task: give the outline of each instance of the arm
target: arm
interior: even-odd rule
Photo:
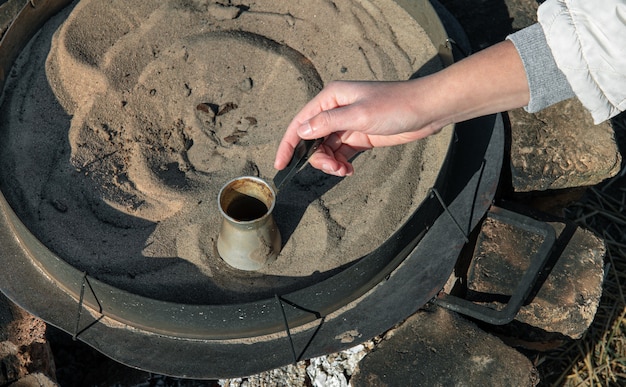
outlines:
[[[390,82],[332,82],[302,108],[289,125],[278,148],[274,166],[280,170],[287,165],[299,138],[308,139],[327,137],[323,145],[309,160],[311,165],[333,175],[341,176],[352,175],[353,169],[348,160],[358,152],[375,147],[402,144],[434,134],[448,124],[527,105],[529,100],[529,89],[523,64],[513,42],[505,41],[475,54],[437,73],[421,78],[406,81]]]

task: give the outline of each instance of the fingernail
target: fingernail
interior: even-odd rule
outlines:
[[[309,123],[310,122],[307,122],[303,124],[298,128],[298,133],[301,137],[305,137],[311,135],[313,131]]]

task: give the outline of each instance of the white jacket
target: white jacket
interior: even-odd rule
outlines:
[[[564,74],[577,97],[591,113],[596,124],[606,120],[623,111],[626,106],[626,0],[548,0],[539,7],[538,20],[543,30],[548,45],[559,68]]]

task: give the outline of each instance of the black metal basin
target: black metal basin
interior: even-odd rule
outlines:
[[[504,151],[504,129],[501,115],[494,115],[456,125],[446,160],[431,192],[402,227],[369,255],[326,280],[293,292],[258,301],[225,305],[182,304],[144,297],[114,287],[98,280],[75,268],[54,254],[27,229],[4,198],[0,195],[1,290],[16,304],[121,363],[160,374],[201,379],[247,375],[316,356],[337,352],[381,334],[419,309],[439,292],[450,275],[468,235],[483,217],[493,200],[498,183]],[[14,60],[30,38],[44,22],[69,2],[65,0],[52,0],[40,2],[27,2],[0,42],[0,88],[4,83]],[[433,43],[441,48],[442,61],[448,63],[454,58],[449,36],[460,42],[464,39],[455,23],[441,6],[425,1],[396,0],[427,31]]]

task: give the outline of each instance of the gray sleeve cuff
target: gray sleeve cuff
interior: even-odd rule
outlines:
[[[547,44],[543,30],[539,24],[535,24],[507,36],[507,37],[515,46],[522,60],[526,73],[530,91],[530,100],[528,105],[524,109],[531,113],[537,112],[549,106],[561,101],[571,98],[575,96],[565,76],[557,66],[553,57],[550,49]]]

